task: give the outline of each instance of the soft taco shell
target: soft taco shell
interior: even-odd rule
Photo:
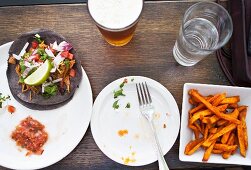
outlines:
[[[71,100],[73,96],[81,81],[82,75],[82,71],[80,59],[79,59],[75,50],[71,48],[70,52],[75,55],[74,56],[76,62],[73,67],[74,68],[76,72],[76,76],[73,78],[71,78],[71,85],[70,89],[71,89],[70,93],[67,93],[67,92],[63,95],[59,93],[56,95],[49,98],[45,98],[40,94],[34,95],[32,96],[32,100],[30,100],[30,92],[22,93],[22,87],[19,83],[18,85],[19,78],[15,70],[16,65],[10,64],[8,63],[7,75],[9,87],[12,94],[16,100],[25,106],[31,109],[36,110],[48,110],[57,108],[65,104]],[[9,55],[15,54],[19,54],[26,42],[27,42],[31,43],[35,34],[39,34],[46,44],[54,43],[56,41],[59,43],[63,41],[67,41],[68,42],[64,37],[58,34],[53,31],[47,30],[43,30],[39,29],[41,30],[37,30],[23,34],[17,39],[14,41],[9,50]]]

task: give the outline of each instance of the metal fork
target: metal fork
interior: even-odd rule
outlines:
[[[153,123],[154,107],[152,104],[152,101],[150,93],[147,85],[146,82],[144,83],[136,83],[136,87],[139,104],[140,111],[143,116],[147,119],[151,127],[153,134],[154,134],[156,151],[158,157],[158,161],[159,169],[162,170],[169,170],[169,169],[164,158],[161,147],[159,143],[159,142],[155,128]]]

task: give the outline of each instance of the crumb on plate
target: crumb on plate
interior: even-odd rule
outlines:
[[[128,134],[128,130],[126,129],[122,129],[124,130],[119,130],[118,133],[119,136],[122,137]]]

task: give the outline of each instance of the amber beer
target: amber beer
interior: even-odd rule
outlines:
[[[122,46],[127,44],[132,38],[142,11],[144,2],[143,0],[88,0],[88,9],[90,14],[104,38],[109,44],[116,46]]]

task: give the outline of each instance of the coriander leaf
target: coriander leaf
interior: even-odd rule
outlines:
[[[122,88],[124,87],[125,82],[122,82],[119,87]]]
[[[58,89],[57,85],[53,84],[53,85],[46,86],[44,89],[44,93],[42,95],[47,98],[48,98],[57,94],[58,90]]]
[[[129,102],[127,103],[125,108],[130,108],[131,106]]]
[[[50,57],[45,53],[41,55],[40,59],[44,61]]]
[[[68,59],[66,59],[64,60],[64,64],[65,64],[67,69],[69,69],[70,65],[70,63]]]
[[[10,96],[9,95],[5,96],[2,96],[2,93],[0,93],[0,108],[2,108],[3,101],[4,103],[6,100],[10,100]]]
[[[40,35],[36,34],[35,37],[34,37],[37,42],[40,43],[42,42]]]
[[[19,79],[19,83],[24,83],[24,78],[21,76]]]
[[[116,109],[120,108],[119,107],[118,102],[120,100],[116,100],[113,104],[113,108]]]
[[[125,94],[123,94],[123,89],[119,89],[119,90],[113,92],[114,94],[114,98],[117,98],[119,96],[125,96]]]
[[[45,50],[42,48],[38,48],[37,51],[37,52],[41,57],[44,53],[45,55]]]
[[[131,78],[131,82],[135,81],[134,80],[134,78]]]

